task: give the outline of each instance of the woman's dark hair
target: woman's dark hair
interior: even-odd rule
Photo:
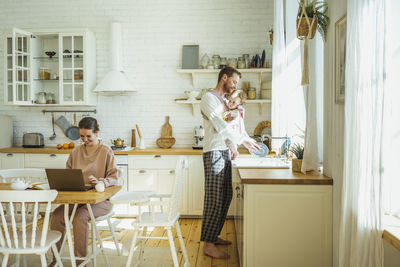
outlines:
[[[79,129],[84,129],[93,130],[94,134],[95,133],[99,131],[99,127],[98,123],[96,119],[92,117],[86,117],[82,119],[81,119],[79,123]]]

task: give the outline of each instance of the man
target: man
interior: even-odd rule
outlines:
[[[243,144],[248,150],[255,150],[260,149],[256,141],[248,137],[241,136],[237,136],[223,119],[223,114],[226,109],[224,95],[232,92],[236,89],[242,74],[235,69],[230,67],[226,67],[220,71],[218,78],[218,83],[215,89],[207,93],[202,97],[201,106],[201,110],[204,118],[203,123],[205,132],[204,136],[203,157],[205,177],[205,192],[201,239],[204,243],[204,253],[214,258],[224,259],[229,258],[228,254],[218,249],[215,245],[227,245],[231,243],[218,237],[223,227],[232,197],[231,153],[225,143],[226,139],[230,139],[236,144]],[[232,159],[236,158],[237,154],[232,154]]]

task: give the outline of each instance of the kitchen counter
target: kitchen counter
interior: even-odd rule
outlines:
[[[151,148],[147,148],[142,150],[136,148],[129,151],[114,151],[114,154],[125,155],[202,155],[203,150],[188,148],[174,148],[164,149],[156,147]],[[28,153],[51,154],[69,154],[73,149],[58,149],[55,147],[33,148],[15,147],[9,148],[4,148],[0,149],[0,153]],[[246,149],[239,149],[239,153],[244,154],[250,154]]]
[[[333,179],[326,176],[317,171],[310,171],[305,174],[298,172],[294,172],[290,169],[239,169],[239,175],[243,184],[278,184],[317,185],[333,185]]]

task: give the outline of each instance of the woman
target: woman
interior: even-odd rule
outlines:
[[[82,144],[74,149],[70,154],[65,167],[72,169],[81,169],[86,183],[90,183],[93,187],[98,183],[104,183],[105,187],[117,184],[117,169],[115,164],[114,155],[110,147],[101,143],[98,139],[99,127],[96,119],[91,117],[85,117],[79,123],[80,136]],[[88,223],[91,219],[86,205],[80,204],[77,209],[73,221],[75,257],[85,257],[87,254],[88,238]],[[59,231],[64,235],[65,233],[64,210],[64,205],[57,208],[53,213],[51,219],[51,229]],[[95,217],[104,216],[112,210],[112,203],[108,200],[95,204],[91,204],[91,208]],[[57,243],[57,248],[60,249],[63,238]],[[69,213],[71,214],[74,205],[69,205]],[[77,261],[78,264],[83,261]]]

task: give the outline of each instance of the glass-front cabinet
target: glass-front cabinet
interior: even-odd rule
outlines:
[[[86,29],[52,31],[40,30],[26,31],[15,28],[5,34],[6,79],[5,84],[5,104],[18,105],[40,106],[51,105],[94,105],[94,99],[92,91],[96,82],[96,62],[95,55],[96,51],[94,34]]]

